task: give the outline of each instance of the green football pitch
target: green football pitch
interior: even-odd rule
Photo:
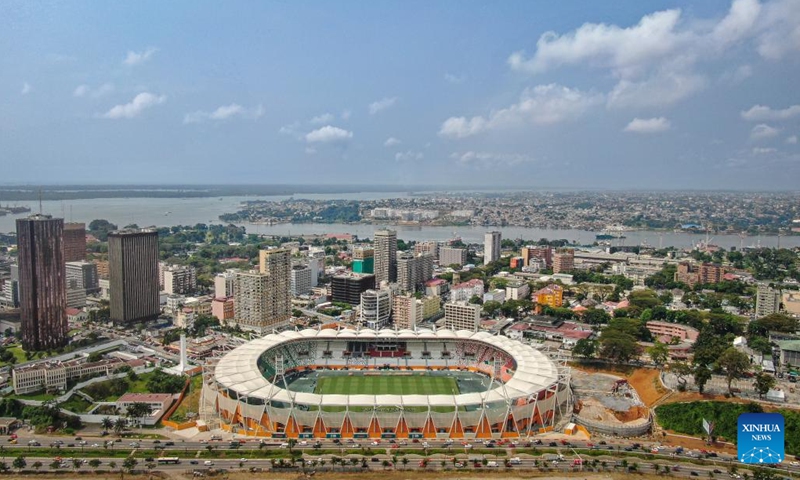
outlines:
[[[362,394],[373,395],[387,394],[392,395],[430,395],[445,394],[450,395],[459,393],[457,382],[453,377],[422,375],[396,375],[387,374],[370,376],[358,375],[349,376],[345,375],[322,376],[318,379],[315,389],[315,394],[331,394],[354,395]]]

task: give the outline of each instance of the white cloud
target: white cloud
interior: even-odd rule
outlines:
[[[154,54],[159,50],[153,47],[151,47],[142,52],[128,51],[126,58],[123,60],[123,64],[130,66],[135,66],[146,62],[151,59]]]
[[[369,114],[373,115],[379,112],[394,106],[397,100],[397,97],[387,97],[374,102],[369,105]]]
[[[760,33],[757,39],[757,49],[760,55],[769,60],[779,60],[791,53],[800,52],[800,3],[795,0],[778,0],[763,4],[762,14],[759,20]]]
[[[459,84],[463,83],[466,79],[467,78],[463,75],[457,75],[449,73],[446,73],[444,76],[445,81],[452,84]]]
[[[424,159],[424,155],[422,152],[418,152],[409,150],[405,152],[399,152],[395,154],[395,159],[397,162],[401,162],[416,161]]]
[[[390,147],[398,145],[400,145],[402,142],[398,139],[394,137],[390,137],[384,142],[384,146],[386,147]]]
[[[640,133],[658,133],[666,131],[671,128],[671,122],[667,119],[663,117],[658,117],[656,118],[642,119],[638,118],[634,118],[624,129],[625,132]]]
[[[746,42],[757,43],[762,56],[779,58],[792,50],[800,50],[800,3],[795,0],[775,0],[763,5],[757,0],[734,0],[725,16],[708,20],[687,17],[678,9],[660,11],[643,16],[636,24],[626,27],[602,23],[586,23],[572,31],[561,34],[551,31],[542,34],[537,41],[535,52],[530,56],[519,50],[508,57],[507,62],[512,70],[536,74],[566,66],[588,67],[607,70],[618,83],[609,95],[609,107],[648,107],[672,104],[689,97],[707,85],[707,75],[698,70]],[[752,74],[752,67],[744,66],[728,75],[735,81],[740,81]]]
[[[470,151],[462,153],[451,153],[450,158],[454,159],[459,166],[481,170],[484,169],[507,168],[534,161],[533,158],[527,155],[511,153],[479,152]]]
[[[787,137],[785,141],[786,144],[797,144],[798,142],[798,137],[797,135],[794,135]]]
[[[235,103],[228,105],[219,107],[213,111],[209,112],[203,111],[198,111],[185,114],[183,124],[198,123],[209,121],[224,121],[236,117],[255,120],[263,116],[265,110],[263,106],[259,105],[249,109]]]
[[[352,113],[353,112],[349,109],[346,109],[341,112],[340,117],[343,120],[347,120],[351,117]]]
[[[132,101],[126,104],[120,104],[113,107],[101,116],[104,118],[113,119],[134,118],[150,107],[164,103],[167,98],[165,95],[158,96],[148,92],[144,92],[135,96]]]
[[[751,152],[755,155],[762,155],[769,154],[777,152],[777,149],[772,147],[754,147]]]
[[[771,138],[776,137],[780,133],[779,129],[772,127],[766,124],[759,124],[754,127],[751,131],[750,138],[753,140],[759,140]]]
[[[300,122],[295,122],[283,126],[279,129],[279,133],[283,135],[297,135],[297,130],[300,126]]]
[[[84,97],[89,96],[93,98],[99,98],[113,92],[115,88],[113,84],[109,83],[106,83],[94,89],[93,89],[88,85],[85,84],[77,86],[73,92],[73,97]]]
[[[22,94],[20,95],[28,95],[33,89],[31,85],[27,82],[24,82],[20,93]]]
[[[312,131],[305,135],[305,138],[308,143],[337,143],[349,141],[353,136],[353,132],[329,125],[328,125]]]
[[[333,114],[329,113],[324,113],[317,116],[312,117],[309,121],[309,123],[314,124],[324,124],[332,122],[335,118]]]
[[[669,72],[653,76],[643,81],[620,80],[608,96],[608,106],[612,108],[625,108],[656,107],[670,105],[689,96],[703,88],[706,84],[706,79],[699,75]]]
[[[522,94],[519,102],[506,108],[494,111],[487,118],[482,116],[476,116],[469,119],[465,117],[452,117],[446,120],[440,128],[439,135],[443,137],[462,138],[477,134],[485,130],[505,128],[526,123],[531,123],[535,125],[547,125],[561,122],[579,117],[592,107],[603,102],[603,95],[590,92],[585,92],[555,84],[548,84],[525,89]]]
[[[780,110],[775,110],[769,107],[760,105],[755,105],[746,111],[742,111],[741,115],[743,119],[751,121],[773,121],[786,120],[796,116],[800,115],[800,105],[793,105],[787,108]]]

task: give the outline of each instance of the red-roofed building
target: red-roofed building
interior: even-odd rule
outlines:
[[[532,302],[537,305],[537,309],[541,306],[547,306],[555,308],[561,307],[563,303],[563,287],[556,284],[551,284],[537,291],[532,293],[531,298]]]
[[[143,403],[151,407],[151,414],[141,420],[144,425],[155,425],[162,417],[173,402],[174,398],[173,394],[157,393],[126,393],[116,401],[116,407],[122,414],[126,414],[127,408],[136,403]]]
[[[82,322],[88,320],[88,313],[80,309],[74,308],[68,308],[64,311],[66,312],[68,322]]]
[[[484,293],[484,282],[479,279],[474,279],[469,281],[458,284],[451,289],[451,295],[450,297],[451,301],[469,301],[472,297],[476,295],[482,298]]]

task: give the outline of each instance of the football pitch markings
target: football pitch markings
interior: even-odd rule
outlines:
[[[367,395],[435,395],[440,394],[451,395],[460,393],[455,378],[443,376],[415,375],[372,375],[368,376],[358,375],[349,376],[345,375],[336,375],[334,376],[323,376],[318,379],[314,392],[318,394]]]

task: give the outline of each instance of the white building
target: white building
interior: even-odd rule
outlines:
[[[507,296],[506,290],[500,289],[494,289],[487,292],[483,294],[483,302],[492,301],[503,303]]]
[[[756,317],[761,317],[775,313],[776,313],[780,310],[781,296],[781,290],[772,288],[768,285],[764,284],[759,284],[757,289],[756,306],[755,313]]]
[[[163,276],[163,283],[162,290],[169,295],[174,294],[187,294],[196,291],[196,271],[194,267],[188,266],[172,265],[170,266],[162,267],[161,272]]]
[[[450,299],[452,301],[468,301],[474,296],[483,297],[484,291],[484,284],[482,280],[478,279],[474,279],[459,284],[451,288]]]
[[[411,295],[402,295],[393,297],[392,308],[392,316],[395,327],[402,329],[414,329],[418,322],[422,321],[424,317],[424,302]]]
[[[216,275],[214,279],[215,297],[218,298],[228,298],[234,295],[235,270],[226,270],[228,271]]]
[[[308,253],[309,267],[311,271],[311,284],[313,288],[319,285],[319,278],[325,274],[325,254],[324,250],[316,248],[311,248]]]
[[[517,300],[528,299],[530,292],[529,285],[525,282],[512,282],[507,284],[505,294],[506,292],[505,298],[511,300]]]
[[[142,419],[135,418],[134,421],[140,421],[144,425],[155,425],[161,418],[172,404],[174,400],[173,394],[159,393],[127,393],[116,400],[116,407],[122,415],[126,414],[128,408],[135,403],[144,403],[150,407],[150,415]]]
[[[439,266],[446,267],[452,265],[456,265],[461,266],[467,263],[467,248],[457,248],[444,246],[439,248]]]
[[[455,303],[449,303],[445,304],[445,319],[444,323],[445,327],[454,331],[459,330],[463,330],[478,331],[480,321],[481,305],[475,304],[470,304],[466,302],[457,302]]]
[[[390,290],[373,290],[371,289],[361,293],[360,314],[359,319],[361,323],[372,329],[380,329],[387,325],[392,311],[392,298]]]
[[[293,265],[291,273],[291,292],[293,296],[296,296],[308,294],[312,288],[312,276],[311,269],[306,265]]]
[[[501,233],[497,231],[494,231],[485,233],[484,252],[484,266],[491,262],[499,260],[501,249]]]

